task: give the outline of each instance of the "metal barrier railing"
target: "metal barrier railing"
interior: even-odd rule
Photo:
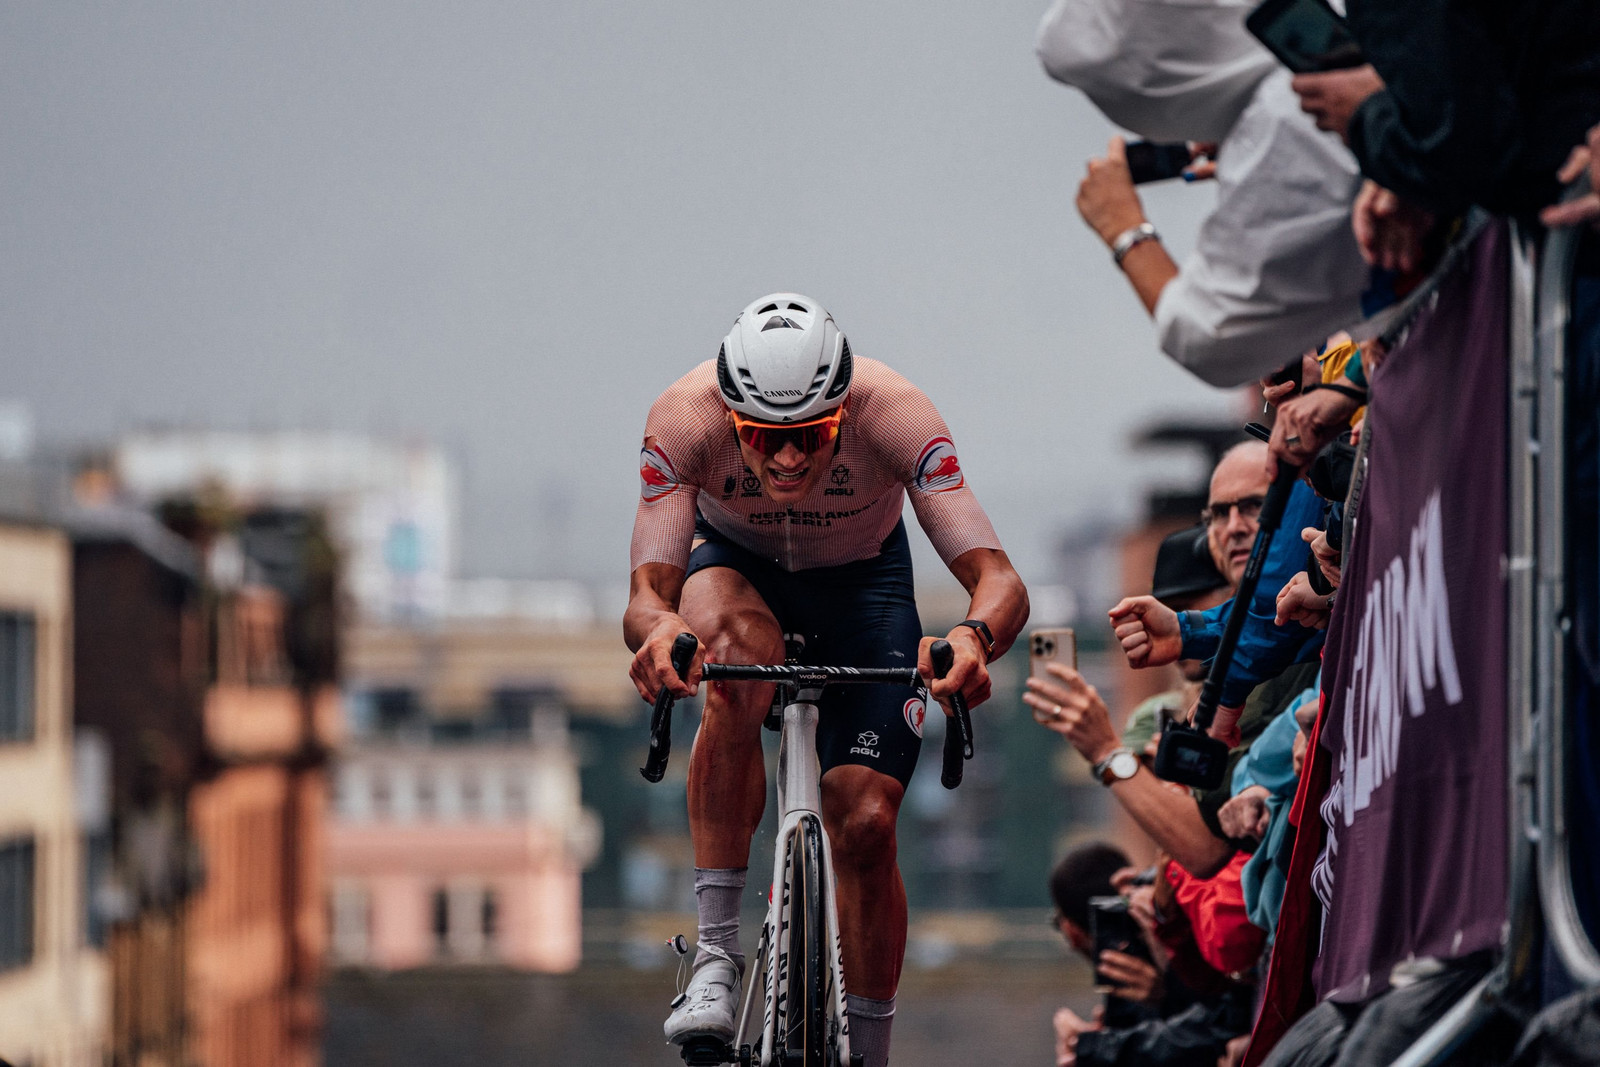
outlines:
[[[1518,1000],[1533,975],[1546,939],[1578,985],[1600,986],[1600,956],[1578,914],[1571,874],[1568,798],[1572,729],[1567,682],[1567,654],[1570,620],[1567,611],[1565,522],[1567,331],[1571,316],[1570,293],[1580,231],[1569,228],[1547,232],[1535,257],[1532,235],[1514,230],[1509,323],[1510,385],[1508,487],[1511,499],[1507,579],[1509,817],[1511,870],[1507,944],[1501,962],[1394,1062],[1394,1067],[1429,1067],[1443,1062],[1497,1014],[1526,1012]],[[1584,191],[1582,181],[1567,191],[1569,198]]]

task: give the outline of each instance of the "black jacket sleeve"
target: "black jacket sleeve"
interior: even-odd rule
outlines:
[[[1209,1004],[1198,1004],[1170,1018],[1148,1022],[1126,1029],[1102,1029],[1081,1034],[1077,1044],[1078,1067],[1213,1067],[1231,1038],[1247,1032],[1250,1026],[1249,992],[1241,989]]]
[[[1503,214],[1524,214],[1551,202],[1557,194],[1556,170],[1600,114],[1600,6],[1585,0],[1531,0],[1513,5],[1480,0],[1348,0],[1350,27],[1387,88],[1365,101],[1352,117],[1348,139],[1366,177],[1406,198],[1440,211],[1456,211],[1474,203]]]

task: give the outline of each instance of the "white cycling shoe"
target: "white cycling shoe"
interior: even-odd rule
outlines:
[[[696,1037],[712,1037],[727,1042],[733,1039],[741,976],[740,968],[726,952],[711,946],[702,946],[712,957],[696,968],[683,994],[675,1001],[673,1010],[664,1024],[665,1036],[670,1043],[679,1044]]]

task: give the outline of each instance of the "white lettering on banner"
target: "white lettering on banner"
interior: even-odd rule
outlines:
[[[1396,556],[1369,588],[1345,696],[1346,710],[1345,750],[1351,761],[1341,768],[1341,813],[1346,827],[1369,805],[1373,793],[1393,774],[1397,763],[1402,722],[1402,701],[1411,718],[1424,713],[1426,692],[1441,687],[1447,705],[1459,704],[1463,697],[1453,641],[1443,555],[1442,512],[1438,489],[1427,500],[1411,534],[1408,558]]]
[[[1436,489],[1426,502],[1410,537],[1409,553],[1394,558],[1369,588],[1344,697],[1344,742],[1333,782],[1319,810],[1328,831],[1324,847],[1311,872],[1312,887],[1325,909],[1331,906],[1333,895],[1333,863],[1338,851],[1337,825],[1352,826],[1356,815],[1370,805],[1372,795],[1396,770],[1402,721],[1401,700],[1411,718],[1425,712],[1425,694],[1440,687],[1447,705],[1457,705],[1463,697],[1451,627],[1443,550],[1441,494]]]

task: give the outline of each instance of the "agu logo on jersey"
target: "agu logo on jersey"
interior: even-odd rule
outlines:
[[[670,494],[682,483],[667,456],[657,446],[646,446],[641,449],[640,465],[641,495],[644,502],[652,503]]]
[[[923,728],[926,712],[925,702],[917,698],[912,698],[907,700],[903,708],[903,713],[906,721],[911,730],[920,738],[923,736]]]
[[[935,493],[960,489],[964,484],[964,478],[952,440],[940,436],[932,440],[925,446],[917,460],[914,479],[916,487],[924,492]]]

